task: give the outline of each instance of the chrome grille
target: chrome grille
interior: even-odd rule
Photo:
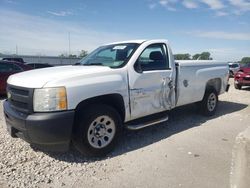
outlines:
[[[20,87],[9,85],[7,87],[8,96],[8,100],[12,108],[16,110],[17,111],[28,114],[31,113],[32,113],[33,109],[32,102],[33,104],[33,89]]]
[[[244,77],[243,79],[247,81],[250,81],[250,77]]]

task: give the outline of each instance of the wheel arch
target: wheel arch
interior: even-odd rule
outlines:
[[[222,85],[222,82],[220,78],[215,78],[208,80],[206,84],[206,90],[208,90],[210,88],[214,88],[216,90],[217,94],[220,94],[221,89]]]
[[[112,107],[117,111],[121,118],[122,122],[124,122],[126,113],[125,110],[125,104],[122,95],[115,93],[114,94],[110,94],[98,96],[86,99],[80,102],[77,106],[75,112],[76,112],[75,117],[75,121],[77,121],[79,117],[80,113],[84,113],[84,112],[88,106],[90,106],[94,104],[103,104],[108,105]]]

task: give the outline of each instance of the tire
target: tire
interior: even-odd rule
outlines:
[[[200,111],[203,115],[208,116],[213,116],[215,113],[217,108],[218,102],[218,96],[217,91],[213,88],[207,88],[205,92],[205,94],[199,106],[200,106]]]
[[[77,150],[86,156],[102,157],[104,156],[114,149],[116,143],[121,131],[122,123],[120,116],[115,109],[107,105],[101,104],[97,104],[99,105],[95,105],[87,106],[88,110],[79,112],[79,116],[76,121],[76,129],[73,140],[73,143]]]
[[[237,89],[241,90],[242,86],[238,84],[234,83],[235,90],[236,89]]]

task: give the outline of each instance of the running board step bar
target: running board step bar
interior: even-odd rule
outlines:
[[[150,126],[154,125],[168,121],[168,116],[165,116],[165,117],[158,119],[153,120],[155,121],[151,121],[139,124],[127,124],[126,127],[127,129],[132,130],[137,130]]]

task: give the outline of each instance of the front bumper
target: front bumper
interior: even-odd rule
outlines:
[[[250,86],[250,75],[245,75],[247,76],[236,77],[234,81],[235,83],[243,86]]]
[[[12,108],[11,107],[8,101],[4,101],[3,108],[4,106],[4,111],[5,119],[8,131],[12,137],[17,137],[21,138],[29,143],[38,147],[42,149],[54,151],[67,151],[69,148],[74,120],[74,110],[68,111],[55,112],[47,113],[35,113],[28,115],[17,111]]]

